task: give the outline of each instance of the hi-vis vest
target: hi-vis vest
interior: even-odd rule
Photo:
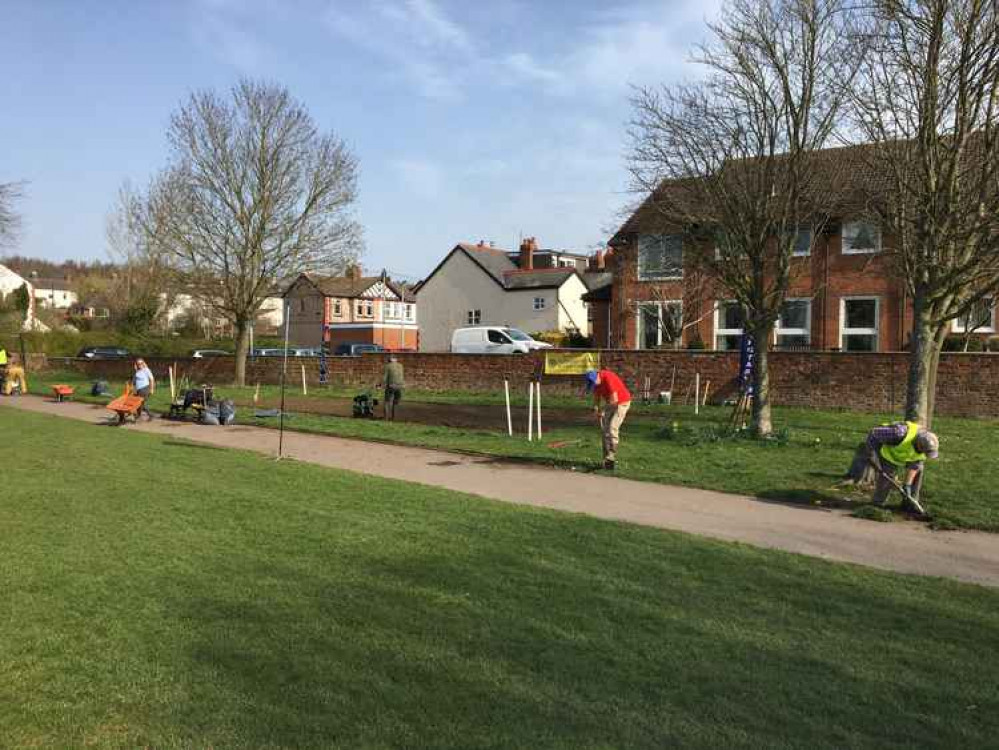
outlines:
[[[913,445],[919,430],[919,425],[914,422],[906,422],[907,430],[905,437],[898,445],[882,445],[880,449],[880,456],[890,463],[897,466],[903,466],[907,464],[921,462],[926,460],[925,454],[917,452]]]
[[[8,358],[6,350],[0,347],[0,366],[7,365],[8,362]]]

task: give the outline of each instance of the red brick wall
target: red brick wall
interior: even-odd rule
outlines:
[[[773,403],[780,405],[863,411],[899,412],[904,401],[908,357],[903,353],[772,352]],[[709,402],[718,404],[735,394],[738,354],[722,352],[605,350],[600,353],[602,365],[619,373],[637,395],[648,375],[653,393],[668,389],[676,365],[674,397],[682,403],[698,372],[704,388],[710,380]],[[443,353],[404,353],[397,355],[405,367],[408,386],[431,391],[459,390],[477,392],[500,392],[505,378],[517,389],[541,371],[545,355],[467,355]],[[942,414],[999,418],[999,354],[946,353],[941,356],[937,409]],[[327,360],[332,384],[369,386],[379,382],[387,355],[364,355],[360,357],[332,357]],[[179,371],[197,381],[232,382],[232,359],[200,360],[177,360]],[[90,376],[122,381],[132,372],[130,361],[53,360],[49,366],[63,368],[71,365]],[[280,380],[281,358],[260,358],[248,364],[248,382],[276,383]],[[292,382],[299,383],[301,366],[305,365],[309,384],[318,384],[319,364],[316,358],[289,359]],[[582,386],[580,377],[545,377],[548,392],[577,394]],[[165,384],[167,366],[175,360],[146,359],[156,376]]]

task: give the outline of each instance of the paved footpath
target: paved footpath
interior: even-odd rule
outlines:
[[[284,455],[301,461],[378,476],[436,486],[507,502],[543,507],[674,530],[906,573],[946,577],[999,588],[999,535],[974,532],[934,532],[917,523],[882,524],[853,518],[843,511],[782,504],[742,496],[506,462],[496,459],[299,433],[284,432]],[[279,434],[274,430],[249,426],[213,427],[158,419],[122,429],[166,435],[219,446],[276,455]],[[98,423],[107,420],[108,412],[101,407],[77,403],[57,403],[37,397],[0,398],[0,405]]]

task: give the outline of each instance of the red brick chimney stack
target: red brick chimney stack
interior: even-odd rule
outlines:
[[[537,249],[537,242],[535,237],[530,237],[522,240],[520,248],[520,260],[519,264],[520,270],[533,270],[533,257],[534,253]]]
[[[362,275],[361,267],[357,263],[353,263],[347,267],[346,273],[347,277],[353,281],[358,281],[361,279]]]

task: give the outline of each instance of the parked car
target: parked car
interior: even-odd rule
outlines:
[[[551,344],[535,340],[525,333],[516,328],[483,326],[456,329],[453,333],[452,338],[451,351],[455,353],[482,353],[503,354],[526,353],[533,350],[552,348]]]
[[[114,347],[88,347],[83,349],[78,353],[77,357],[91,359],[126,359],[132,356],[128,350],[124,348]]]
[[[191,358],[204,358],[223,357],[232,356],[232,353],[223,350],[213,349],[201,349],[195,350],[191,353]]]
[[[255,357],[273,357],[284,356],[284,348],[256,348],[251,351],[250,356]]]
[[[334,356],[358,356],[365,353],[372,353],[383,352],[386,350],[381,345],[366,343],[342,343],[337,345],[333,352]]]

